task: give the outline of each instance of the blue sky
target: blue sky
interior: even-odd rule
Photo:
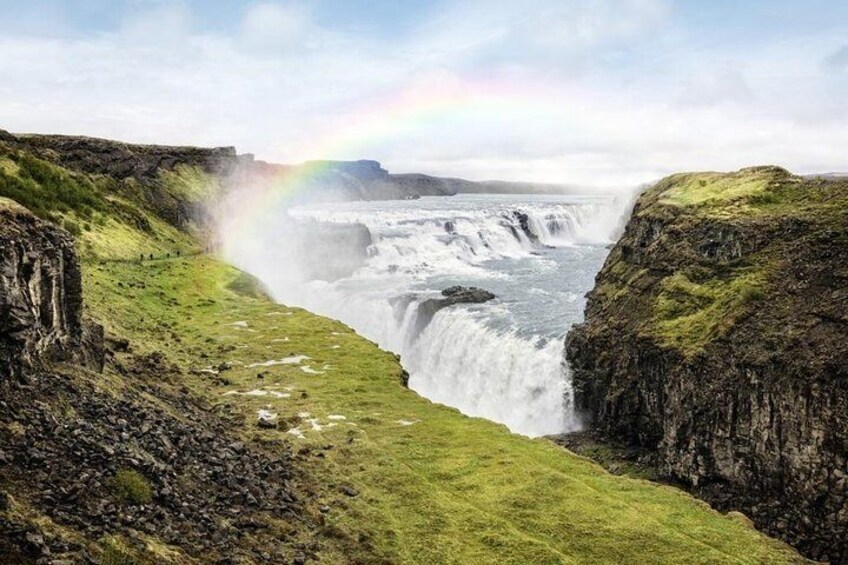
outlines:
[[[345,0],[229,2],[130,0],[0,2],[0,129],[73,133],[145,142],[230,145],[270,160],[292,162],[312,158],[377,158],[395,171],[418,171],[480,179],[495,177],[624,187],[683,169],[732,169],[753,164],[776,163],[800,172],[848,169],[844,150],[848,137],[848,1],[551,0],[357,1]]]

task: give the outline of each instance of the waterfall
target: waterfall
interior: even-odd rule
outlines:
[[[231,242],[231,259],[264,280],[277,299],[341,320],[388,350],[399,353],[410,376],[409,387],[431,400],[454,406],[465,413],[501,422],[517,433],[535,436],[579,429],[580,423],[572,411],[570,378],[562,354],[562,338],[570,325],[580,319],[583,296],[606,255],[606,247],[617,235],[623,204],[615,199],[494,196],[469,196],[408,201],[335,203],[295,208],[282,212],[279,223],[293,222],[303,239],[303,224],[365,227],[368,232],[359,268],[340,278],[307,276],[297,280],[281,273],[280,229],[268,229],[267,242],[242,242],[245,248],[264,250],[253,254],[239,253],[239,242]],[[484,304],[459,304],[438,310],[431,318],[419,319],[419,305],[452,284],[476,285],[493,291],[499,298]],[[287,272],[306,272],[292,263],[305,262],[310,250],[324,245],[316,235],[299,255],[286,252]],[[321,249],[321,259],[350,254],[346,249]]]

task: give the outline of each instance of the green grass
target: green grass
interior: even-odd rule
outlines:
[[[149,562],[139,557],[137,551],[132,548],[118,536],[109,536],[102,539],[100,543],[100,548],[101,552],[97,562],[100,565],[141,565]]]
[[[837,220],[843,217],[845,208],[848,203],[848,191],[834,189],[834,183],[819,179],[805,179],[793,175],[778,167],[766,166],[748,168],[729,173],[704,172],[675,174],[663,179],[646,193],[649,202],[655,200],[662,204],[691,211],[703,216],[725,219],[749,220],[769,216],[793,216],[802,217],[811,213],[815,218],[832,217]]]
[[[143,475],[132,469],[121,469],[116,474],[112,482],[113,491],[116,497],[126,503],[137,505],[142,505],[150,503],[153,496],[152,488],[149,482]]]
[[[227,288],[237,294],[248,297],[259,298],[271,298],[268,289],[256,278],[246,273],[239,273],[237,277],[232,280],[227,286]]]
[[[151,254],[158,258],[169,253],[173,255],[178,251],[183,254],[196,253],[200,248],[195,238],[181,231],[151,214],[140,210],[135,211],[143,219],[149,228],[143,231],[132,227],[119,218],[109,217],[100,223],[92,225],[91,230],[80,233],[78,237],[78,247],[82,255],[92,260],[123,261],[137,261],[143,254],[146,258]]]
[[[662,280],[654,309],[655,317],[650,323],[664,344],[678,348],[687,353],[693,353],[702,349],[708,343],[728,331],[749,309],[766,296],[765,272],[757,270],[737,270],[730,278],[712,279],[700,283],[692,281],[681,271]]]
[[[107,177],[91,176],[73,172],[25,152],[14,150],[0,143],[0,197],[15,201],[37,215],[62,227],[78,239],[78,248],[82,255],[102,260],[138,260],[142,254],[159,257],[168,254],[197,252],[200,247],[195,237],[166,222],[149,209],[144,188],[132,178],[121,182]],[[212,195],[218,188],[217,180],[196,168],[179,165],[172,171],[162,171],[160,175],[165,192],[178,200],[198,202]]]
[[[219,183],[215,177],[196,168],[178,164],[172,171],[164,170],[160,171],[160,177],[165,185],[168,192],[182,200],[198,202],[210,199],[219,191]]]
[[[13,151],[0,147],[0,195],[14,200],[23,205],[42,218],[52,219],[56,213],[66,213],[73,212],[83,218],[90,219],[97,211],[105,210],[105,201],[101,192],[92,180],[84,175],[71,173],[62,168],[23,152]]]
[[[205,256],[150,264],[112,263],[85,266],[85,285],[89,312],[106,324],[108,332],[128,336],[139,351],[160,349],[186,370],[186,384],[215,403],[230,405],[245,416],[242,433],[249,437],[286,438],[302,453],[317,496],[307,501],[306,511],[318,515],[319,505],[330,505],[320,536],[324,562],[345,562],[378,558],[401,563],[606,563],[632,561],[663,563],[775,563],[793,560],[791,551],[676,489],[609,474],[600,467],[543,439],[532,440],[509,433],[504,427],[430,402],[401,386],[398,361],[340,323],[231,290],[243,273]],[[324,374],[307,374],[294,365],[248,366],[296,354],[309,355],[308,365]],[[260,430],[255,424],[259,408],[275,411],[286,424],[277,430]],[[199,370],[225,361],[234,367],[225,373],[227,386]],[[226,395],[258,389],[289,395],[285,398]],[[340,491],[343,486],[352,486],[361,493],[352,499]],[[304,440],[285,432],[294,426],[303,431]],[[312,417],[323,430],[312,430]]]
[[[807,225],[809,234],[822,229],[831,238],[845,237],[845,212],[848,208],[848,184],[795,176],[777,167],[753,167],[730,173],[682,173],[665,178],[646,191],[640,200],[637,216],[663,224],[674,223],[674,230],[667,230],[660,244],[668,250],[662,252],[695,263],[700,259],[690,256],[686,240],[678,234],[708,226],[713,221],[716,228],[734,232],[766,230],[783,222],[791,222],[797,227]],[[641,319],[640,334],[656,338],[661,345],[676,348],[686,355],[697,354],[715,340],[726,335],[768,296],[772,274],[779,270],[780,257],[775,258],[767,245],[761,250],[738,261],[719,267],[702,267],[700,276],[678,270],[645,287],[640,280],[645,274],[645,265],[624,260],[613,263],[606,268],[614,283],[607,282],[596,288],[596,294],[612,302],[628,297],[652,294],[653,304]]]
[[[707,204],[716,205],[725,205],[730,201],[742,201],[753,196],[763,194],[774,179],[774,172],[767,171],[740,172],[727,174],[719,173],[685,173],[670,177],[671,185],[663,194],[663,202],[683,206],[690,206]]]

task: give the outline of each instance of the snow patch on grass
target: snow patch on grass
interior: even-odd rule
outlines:
[[[283,393],[276,391],[268,390],[254,389],[246,392],[236,391],[228,391],[222,394],[225,396],[251,396],[258,397],[271,396],[275,398],[290,398],[291,394],[287,393]]]
[[[274,359],[263,362],[254,363],[247,365],[248,368],[263,367],[268,367],[278,365],[298,365],[305,360],[312,359],[305,355],[294,355],[274,360]]]

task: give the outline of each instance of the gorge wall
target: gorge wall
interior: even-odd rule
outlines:
[[[593,429],[608,437],[654,450],[662,474],[684,483],[721,509],[738,509],[750,515],[760,529],[788,540],[810,557],[837,562],[848,562],[848,329],[848,183],[844,180],[802,179],[775,167],[760,167],[729,174],[674,175],[662,181],[641,195],[623,236],[611,252],[588,298],[585,322],[573,329],[566,340],[566,354],[572,371],[577,405]]]
[[[37,218],[25,209],[11,201],[0,199],[0,380],[5,376],[16,377],[44,358],[72,358],[99,370],[102,366],[102,330],[98,325],[82,322],[82,289],[80,265],[70,235],[52,225]]]

